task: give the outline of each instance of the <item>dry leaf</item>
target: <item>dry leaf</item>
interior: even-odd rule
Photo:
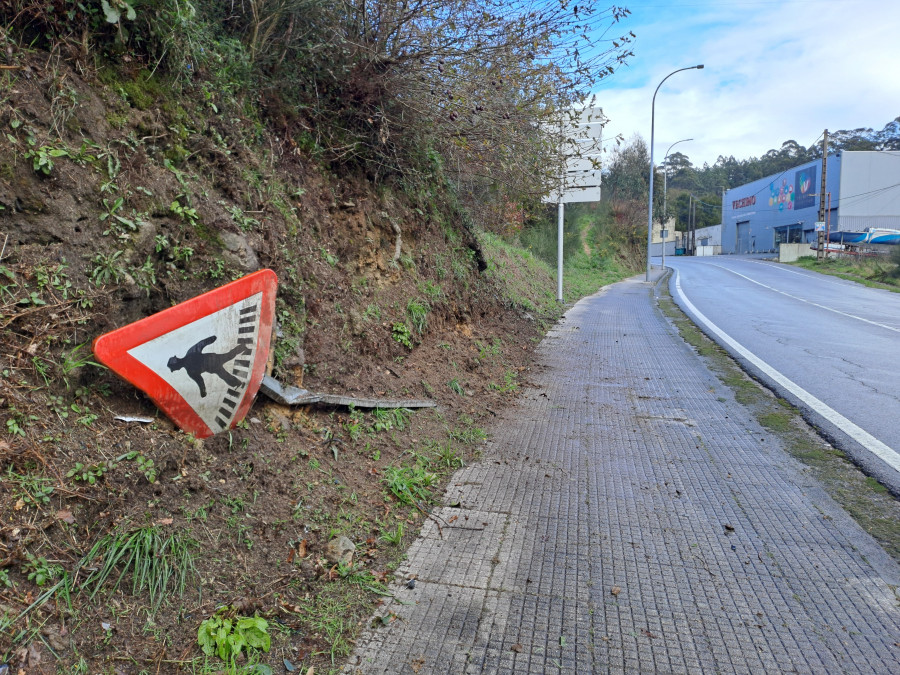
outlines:
[[[518,643],[511,645],[510,650],[516,653],[521,653],[523,650],[523,646],[519,643]]]
[[[448,519],[448,524],[455,522],[458,518],[458,517],[456,514]]]
[[[159,519],[154,523],[157,525],[171,525],[173,522],[173,518],[169,517],[171,518],[163,518]]]
[[[613,586],[610,591],[613,596],[617,596],[621,593],[621,588],[618,586]]]
[[[65,522],[69,524],[74,524],[75,520],[71,511],[67,510],[61,510],[56,513],[56,518]]]
[[[14,510],[18,511],[24,508],[25,504],[24,499],[20,498],[15,502],[14,506]]]
[[[297,555],[301,558],[305,558],[307,554],[307,539],[302,539],[297,546]]]

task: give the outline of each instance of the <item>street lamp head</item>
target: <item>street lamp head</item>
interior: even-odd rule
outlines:
[[[704,67],[704,65],[702,64],[700,64],[694,67],[697,69],[703,69]]]

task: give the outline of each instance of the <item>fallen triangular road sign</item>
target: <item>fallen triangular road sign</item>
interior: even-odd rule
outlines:
[[[253,401],[265,372],[273,323],[277,278],[272,270],[264,269],[97,338],[93,347],[97,359],[129,382],[146,393],[169,418],[185,431],[202,439],[232,427],[244,417]]]

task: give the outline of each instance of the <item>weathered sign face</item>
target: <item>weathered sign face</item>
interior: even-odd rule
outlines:
[[[243,418],[253,401],[265,371],[273,323],[277,278],[273,270],[262,270],[100,337],[94,341],[94,352],[99,360],[130,383],[145,392],[169,418],[185,431],[204,438],[232,427]]]

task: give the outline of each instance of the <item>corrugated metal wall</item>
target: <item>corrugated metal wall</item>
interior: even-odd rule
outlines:
[[[890,152],[844,152],[841,165],[840,197],[837,201],[832,197],[833,205],[838,207],[838,224],[832,224],[832,230],[860,231],[870,227],[899,229],[900,225],[900,153]]]

